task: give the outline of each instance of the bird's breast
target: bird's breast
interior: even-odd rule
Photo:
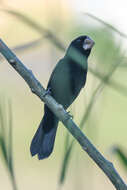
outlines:
[[[53,72],[53,73],[50,79],[49,84],[48,86],[52,89],[51,90],[52,95],[58,103],[62,104],[64,107],[65,108],[69,107],[78,95],[81,89],[84,85],[86,80],[86,74],[87,72],[79,67],[78,67],[74,64],[70,62],[71,63],[65,62],[61,63],[63,64],[58,64]]]

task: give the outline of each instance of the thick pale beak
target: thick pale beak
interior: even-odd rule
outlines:
[[[88,37],[84,40],[83,47],[83,49],[86,50],[92,49],[93,45],[94,47],[95,42],[91,39]]]

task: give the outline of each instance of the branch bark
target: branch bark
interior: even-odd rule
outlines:
[[[103,171],[107,176],[110,180],[117,190],[127,190],[127,186],[122,179],[116,170],[111,162],[105,159],[103,155],[99,152],[89,140],[82,132],[79,128],[73,121],[69,114],[64,110],[63,106],[59,104],[48,94],[47,95],[45,90],[39,81],[36,79],[31,70],[27,69],[23,64],[10,49],[6,46],[2,40],[0,40],[0,52],[7,60],[10,64],[22,77],[26,82],[30,88],[32,92],[38,96],[53,112],[65,126],[68,130],[78,142],[81,146],[84,151],[88,154]]]

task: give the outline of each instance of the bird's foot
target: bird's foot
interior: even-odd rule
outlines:
[[[47,88],[43,96],[44,97],[47,95],[51,95],[51,88],[49,88],[51,87]]]
[[[70,111],[66,112],[68,113],[71,119],[73,119],[73,115],[70,114]]]

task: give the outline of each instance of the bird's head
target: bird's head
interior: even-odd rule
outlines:
[[[72,41],[68,48],[67,53],[71,54],[72,57],[74,55],[76,51],[83,55],[84,55],[87,59],[90,54],[91,50],[95,43],[94,42],[90,37],[83,35],[85,36],[81,36],[77,38]]]

